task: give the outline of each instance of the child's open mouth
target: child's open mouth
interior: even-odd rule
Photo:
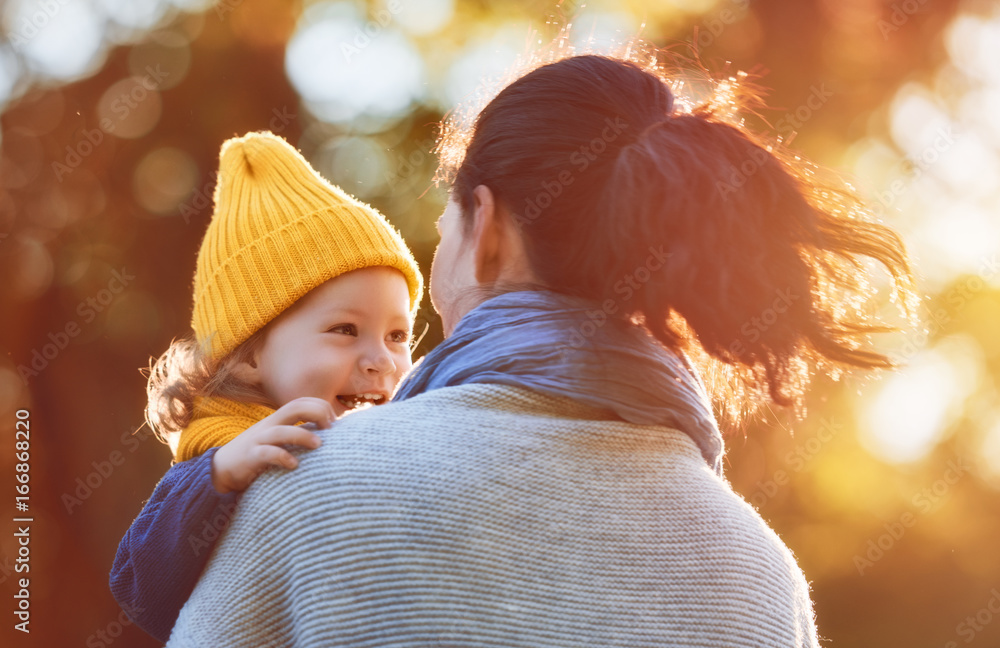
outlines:
[[[348,409],[354,409],[365,404],[379,405],[384,403],[388,399],[383,394],[375,393],[361,393],[350,395],[338,395],[337,400]]]

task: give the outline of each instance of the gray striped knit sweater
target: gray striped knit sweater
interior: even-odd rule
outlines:
[[[747,503],[709,469],[693,441],[679,430],[622,423],[605,412],[509,386],[474,384],[435,390],[406,400],[346,416],[323,434],[324,445],[304,454],[296,471],[263,474],[244,495],[233,520],[172,632],[168,647],[361,646],[506,646],[545,647],[674,646],[779,647],[818,646],[807,582],[788,549]]]

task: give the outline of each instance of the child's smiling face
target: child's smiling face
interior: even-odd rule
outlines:
[[[256,366],[249,369],[253,378],[277,408],[296,398],[307,396],[317,397],[330,402],[338,416],[365,402],[386,403],[401,378],[412,366],[409,347],[411,331],[409,290],[405,278],[399,271],[385,267],[372,267],[350,272],[330,280],[311,291],[269,324],[260,348],[255,355]]]

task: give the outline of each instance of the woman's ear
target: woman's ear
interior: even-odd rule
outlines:
[[[532,280],[533,275],[529,266],[520,233],[504,207],[496,201],[492,190],[484,185],[479,185],[473,191],[473,212],[472,243],[474,247],[474,268],[476,281],[481,284],[512,283]]]
[[[472,239],[474,254],[474,268],[476,281],[481,284],[493,284],[499,276],[500,262],[499,256],[502,238],[498,216],[498,211],[492,190],[484,185],[479,185],[473,189],[473,216]]]

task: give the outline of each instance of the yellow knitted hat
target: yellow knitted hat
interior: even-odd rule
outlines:
[[[415,312],[422,297],[422,277],[414,258],[400,235],[378,212],[322,178],[292,145],[272,133],[259,132],[226,141],[221,148],[218,179],[214,196],[215,210],[200,248],[194,280],[194,306],[191,324],[201,348],[215,361],[222,358],[299,299],[329,279],[357,269],[382,266],[398,269],[405,277],[409,288],[411,312]]]

